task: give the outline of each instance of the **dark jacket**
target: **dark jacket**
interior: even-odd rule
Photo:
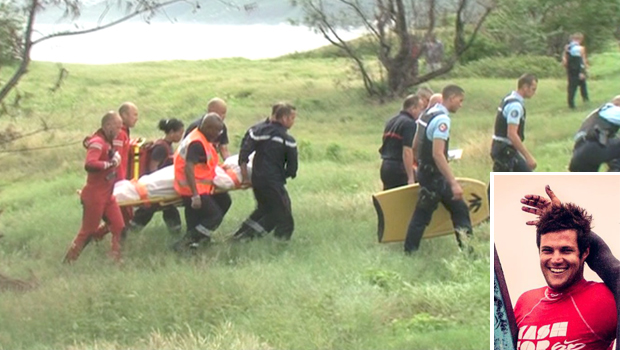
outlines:
[[[298,167],[298,154],[295,140],[292,136],[288,134],[287,129],[281,124],[277,122],[272,122],[268,123],[262,122],[247,130],[248,137],[244,139],[239,155],[239,164],[244,163],[248,163],[249,155],[255,151],[252,168],[252,181],[253,185],[264,183],[286,183],[286,178],[295,178]]]

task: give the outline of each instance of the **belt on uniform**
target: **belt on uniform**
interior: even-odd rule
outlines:
[[[493,138],[491,138],[495,141],[497,141],[505,143],[509,145],[512,145],[512,140],[511,142],[509,138],[493,135]]]

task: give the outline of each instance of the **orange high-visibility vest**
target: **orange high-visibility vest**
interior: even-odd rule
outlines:
[[[216,172],[216,167],[219,161],[217,152],[213,146],[198,129],[195,129],[182,140],[174,156],[174,166],[175,174],[174,187],[177,193],[183,196],[193,196],[192,192],[187,182],[185,171],[186,159],[188,149],[190,144],[195,141],[199,141],[204,148],[207,158],[206,163],[201,163],[195,164],[194,171],[196,186],[199,195],[209,194],[213,193],[214,187],[213,182]]]

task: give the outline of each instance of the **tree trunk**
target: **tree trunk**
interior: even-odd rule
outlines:
[[[356,65],[364,83],[365,88],[370,96],[387,97],[401,97],[413,86],[420,84],[449,72],[462,54],[470,47],[484,21],[493,8],[492,4],[487,6],[474,27],[473,33],[466,40],[464,13],[470,0],[458,0],[455,23],[453,23],[455,32],[454,45],[454,51],[452,57],[446,58],[440,68],[420,76],[418,60],[423,52],[421,42],[410,29],[417,27],[408,25],[415,20],[404,5],[404,1],[411,1],[411,8],[415,8],[414,0],[374,0],[374,5],[372,17],[364,9],[357,0],[338,0],[351,10],[350,15],[358,17],[369,31],[370,38],[376,42],[377,46],[376,56],[382,66],[381,73],[387,72],[377,77],[370,70],[366,70],[364,64],[364,57],[346,42],[336,35],[334,28],[338,25],[339,19],[324,9],[322,5],[328,1],[320,0],[303,0],[307,16],[306,23],[322,32],[326,39],[333,45],[343,50]],[[427,34],[431,34],[437,22],[435,17],[438,4],[436,0],[424,0],[428,6],[429,26]],[[376,85],[374,79],[378,79]]]

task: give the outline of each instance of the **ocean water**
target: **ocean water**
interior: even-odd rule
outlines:
[[[148,61],[177,60],[197,60],[236,57],[251,59],[261,59],[277,57],[290,53],[310,50],[330,44],[322,35],[312,32],[309,28],[285,24],[273,25],[216,25],[185,23],[158,23],[150,24],[139,22],[128,22],[93,33],[53,38],[34,45],[31,54],[32,60],[69,63],[94,64],[107,64]],[[37,34],[35,38],[44,34],[79,29],[71,25],[61,25],[39,24],[36,28]],[[361,29],[342,32],[338,34],[347,40],[360,36],[363,33]]]

